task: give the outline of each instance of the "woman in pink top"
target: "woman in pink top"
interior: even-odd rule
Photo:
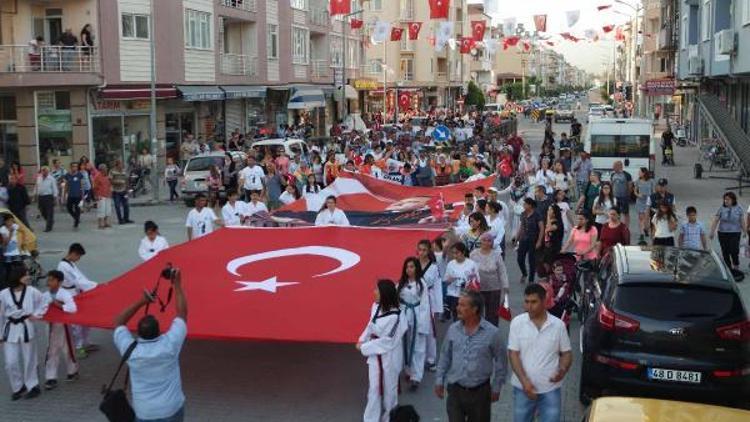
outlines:
[[[592,217],[586,214],[578,214],[576,226],[572,230],[569,238],[562,251],[570,250],[571,245],[578,259],[584,259],[589,260],[598,258],[596,249],[598,234]]]

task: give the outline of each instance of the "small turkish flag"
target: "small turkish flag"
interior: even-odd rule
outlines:
[[[403,91],[399,93],[398,100],[398,105],[400,109],[405,110],[410,108],[411,100],[411,93],[406,91]]]
[[[351,14],[351,4],[350,0],[330,0],[330,16],[341,15]]]
[[[393,41],[400,41],[402,37],[403,32],[403,28],[396,27],[392,27],[394,28],[391,28],[391,35],[390,40]]]
[[[445,211],[443,195],[442,194],[439,196],[433,196],[428,203],[432,215],[436,220],[441,221],[445,218]]]
[[[625,37],[622,26],[618,26],[616,27],[615,40],[620,41],[625,41]]]
[[[427,40],[429,45],[433,47],[436,45],[436,37],[433,35],[429,36],[428,36]]]
[[[474,39],[471,37],[461,37],[460,52],[462,54],[469,54],[475,43]]]
[[[531,46],[529,42],[525,42],[524,40],[523,45],[523,47],[524,51],[528,52],[530,50]]]
[[[417,40],[422,26],[422,22],[409,22],[408,25],[408,39],[411,40]]]
[[[447,19],[449,14],[450,0],[428,0],[430,9],[430,19]]]
[[[604,33],[608,33],[612,31],[614,29],[614,25],[606,25],[602,27],[602,29]]]
[[[534,18],[535,27],[537,31],[542,32],[546,32],[546,27],[547,15],[534,15],[533,20]]]
[[[358,29],[363,27],[363,20],[357,19],[353,19],[350,21],[350,25],[351,29]]]
[[[512,313],[509,305],[509,301],[507,296],[506,294],[503,303],[498,310],[498,316],[503,319],[507,321],[511,321],[512,319]]]
[[[505,43],[510,46],[516,46],[520,39],[520,37],[516,36],[505,37]]]
[[[610,5],[603,5],[597,6],[597,10],[600,11],[602,11],[608,9],[612,7],[611,3]]]
[[[479,21],[471,21],[471,26],[472,30],[473,40],[477,42],[481,42],[483,40],[486,29],[486,23],[483,19]]]

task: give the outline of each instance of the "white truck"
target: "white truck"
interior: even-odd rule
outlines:
[[[655,167],[655,157],[657,145],[657,139],[653,135],[653,126],[651,120],[643,119],[619,119],[603,118],[590,121],[587,128],[584,143],[584,150],[590,154],[594,169],[601,172],[603,180],[608,180],[615,161],[622,161],[624,165],[624,170],[632,176],[633,180],[637,180],[640,168],[647,168],[653,174]]]

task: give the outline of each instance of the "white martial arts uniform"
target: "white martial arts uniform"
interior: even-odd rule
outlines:
[[[427,338],[431,331],[429,296],[428,287],[415,281],[410,281],[398,290],[404,317],[407,321],[409,329],[405,338],[405,348],[404,365],[405,371],[410,380],[416,382],[421,382],[423,375],[426,357],[426,348]]]
[[[399,375],[403,366],[403,339],[408,326],[400,309],[382,313],[377,303],[372,306],[370,320],[359,339],[361,344],[360,351],[367,359],[369,380],[368,399],[363,418],[364,422],[388,422],[390,411],[397,406]]]
[[[49,323],[49,336],[45,367],[45,380],[57,380],[59,362],[61,355],[66,365],[66,374],[70,376],[78,372],[79,366],[75,356],[74,345],[72,339],[70,327],[66,324],[56,323]],[[78,311],[72,294],[67,290],[59,288],[58,291],[53,293],[49,291],[43,293],[43,300],[48,309],[54,302],[58,302],[65,313],[74,313]]]
[[[152,242],[148,237],[149,236],[144,236],[140,242],[138,250],[139,255],[143,261],[147,261],[157,255],[161,251],[169,248],[169,245],[166,239],[162,235],[157,235]]]
[[[436,362],[437,354],[437,344],[435,324],[436,315],[442,314],[443,310],[443,298],[442,279],[440,275],[437,262],[430,262],[423,270],[423,276],[422,280],[428,290],[429,305],[430,311],[430,331],[427,338],[426,353],[426,360],[429,366]]]
[[[65,289],[74,297],[79,293],[91,290],[97,286],[97,283],[90,280],[82,273],[75,263],[63,259],[58,265],[57,269],[63,273],[64,279],[61,288]],[[89,328],[78,325],[70,325],[76,349],[81,348],[88,344],[88,340]]]
[[[233,206],[229,201],[222,207],[221,213],[224,226],[238,226],[242,225],[242,218],[246,213],[246,203],[243,201],[236,200]]]
[[[47,310],[41,292],[34,287],[25,285],[21,291],[12,291],[9,287],[0,291],[0,316],[3,326],[2,336],[4,348],[5,366],[10,382],[10,386],[13,392],[17,392],[25,386],[29,390],[38,386],[37,359],[36,341],[34,341],[35,329],[34,325],[30,319],[40,319]]]
[[[330,225],[349,226],[350,224],[347,217],[343,211],[337,208],[332,212],[326,208],[319,212],[316,218],[315,225],[317,226]]]

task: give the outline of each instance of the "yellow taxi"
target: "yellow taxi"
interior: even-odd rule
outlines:
[[[624,397],[605,397],[594,400],[583,419],[586,422],[734,422],[745,422],[750,421],[750,411],[713,405],[666,400]]]

